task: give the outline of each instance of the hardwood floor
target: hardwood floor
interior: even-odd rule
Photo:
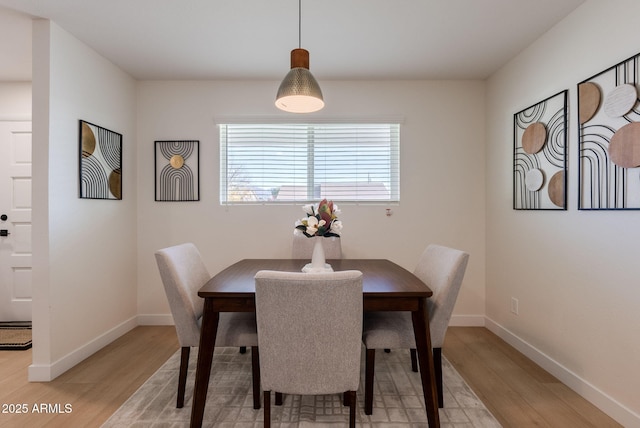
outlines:
[[[443,353],[488,408],[504,427],[561,427],[600,428],[621,426],[590,403],[487,329],[475,327],[450,327],[447,332]]]
[[[99,427],[153,373],[179,348],[174,326],[146,326],[136,328],[53,381],[46,383],[27,383],[27,369],[31,362],[31,351],[0,351],[0,404],[4,407],[19,404],[27,404],[27,414],[14,414],[0,413],[0,427]],[[451,327],[442,351],[504,427],[620,427],[614,421],[486,329],[475,327]],[[39,407],[42,403],[56,413],[34,413],[34,405]],[[64,407],[70,403],[70,410]]]
[[[31,383],[27,381],[27,370],[31,362],[31,351],[0,351],[0,426],[13,428],[22,427],[98,427],[127,400],[179,347],[174,326],[145,326],[134,329],[51,382],[39,383]],[[2,411],[16,411],[5,406],[27,404],[27,414],[7,414]],[[34,413],[34,405],[39,410],[42,403],[55,413]],[[71,409],[65,408],[65,404],[71,404]],[[64,413],[68,409],[71,413]]]

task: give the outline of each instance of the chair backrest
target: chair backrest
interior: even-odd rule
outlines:
[[[358,390],[360,377],[360,367],[363,305],[362,290],[362,273],[358,271],[344,271],[320,274],[293,272],[259,271],[256,276],[256,310],[260,364],[261,384],[264,390],[303,395],[319,395]]]
[[[199,346],[200,328],[198,321],[201,317],[203,312],[203,300],[197,294],[198,290],[211,278],[196,246],[192,242],[157,250],[155,256],[173,317],[179,341],[182,347],[191,346]]]
[[[430,327],[432,347],[437,348],[442,348],[446,332],[465,272],[469,257],[468,253],[459,250],[437,245],[429,245],[422,254],[413,273],[433,290],[433,296],[427,300],[430,317]]]
[[[301,234],[294,234],[292,246],[292,259],[311,259],[315,242],[315,238],[309,238]],[[322,240],[326,259],[342,259],[342,254],[341,241],[339,237],[327,237]]]

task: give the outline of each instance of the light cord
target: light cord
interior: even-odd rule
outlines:
[[[301,0],[299,0],[299,48],[301,48]]]

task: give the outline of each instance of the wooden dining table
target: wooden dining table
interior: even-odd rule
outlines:
[[[388,260],[380,259],[341,259],[327,261],[335,271],[350,270],[360,270],[363,274],[363,311],[411,311],[427,418],[429,427],[440,427],[433,357],[431,346],[427,300],[433,294],[428,286],[409,271]],[[204,306],[190,426],[201,427],[203,419],[220,312],[255,312],[255,274],[261,270],[270,270],[299,272],[309,260],[281,259],[244,259],[226,268],[214,276],[199,290],[198,295],[204,299]]]

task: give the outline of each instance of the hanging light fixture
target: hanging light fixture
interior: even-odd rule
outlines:
[[[279,87],[275,103],[276,107],[287,112],[300,113],[308,113],[317,111],[325,107],[321,90],[316,80],[309,70],[309,52],[301,47],[301,0],[299,0],[299,47],[291,51],[291,69],[285,77]]]

